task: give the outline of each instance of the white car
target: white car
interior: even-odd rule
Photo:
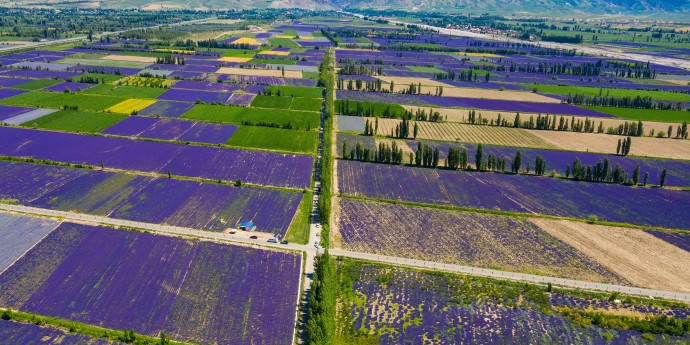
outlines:
[[[269,241],[266,242],[271,243],[277,243],[279,242],[277,238],[275,237],[273,237],[267,240]]]

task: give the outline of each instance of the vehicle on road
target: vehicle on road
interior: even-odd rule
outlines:
[[[273,243],[277,243],[279,242],[277,238],[275,237],[273,237],[267,240],[269,241],[266,242]]]
[[[283,240],[279,243],[281,244],[285,244],[285,245],[289,244],[288,240]]]
[[[258,236],[254,235],[255,236],[250,236],[250,239],[258,239]]]

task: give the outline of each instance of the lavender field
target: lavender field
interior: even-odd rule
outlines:
[[[95,345],[115,345],[121,343],[100,339],[94,339],[88,336],[76,334],[68,333],[66,331],[43,327],[33,324],[10,321],[0,320],[0,343],[7,344],[34,344],[57,345],[80,345],[84,344]]]
[[[222,144],[226,143],[238,127],[233,125],[216,124],[183,120],[152,118],[137,116],[131,116],[104,130],[100,133],[108,134],[168,140],[187,141],[211,144]]]
[[[633,188],[621,185],[579,182],[554,178],[481,172],[454,171],[389,165],[340,160],[337,164],[339,192],[348,195],[431,204],[448,205],[491,210],[541,214],[565,217],[585,218],[595,214],[600,220],[681,229],[690,229],[690,194],[684,191],[653,188]]]
[[[284,344],[292,341],[299,277],[301,266],[301,256],[282,252],[197,241],[83,225],[64,223],[7,271],[0,275],[0,305],[18,310],[42,314],[115,329],[133,329],[139,333],[155,336],[163,330],[175,339],[208,344]],[[282,287],[278,290],[273,289],[276,284]]]
[[[247,183],[292,188],[308,188],[310,184],[313,157],[211,147],[190,146],[167,143],[81,135],[5,127],[0,127],[0,155],[50,160],[78,164],[83,164],[113,168],[211,179],[234,180],[239,179]]]
[[[0,213],[0,237],[3,241],[0,241],[0,272],[4,271],[28,250],[59,225],[59,222],[54,220],[15,215],[6,213]]]
[[[156,223],[215,231],[224,231],[229,228],[235,228],[239,222],[253,220],[257,227],[256,231],[285,235],[302,198],[302,193],[246,187],[239,188],[223,185],[180,180],[156,178],[115,173],[22,163],[0,162],[0,175],[2,179],[11,182],[0,186],[0,199],[13,200],[25,205],[56,210],[80,212],[149,223]]]
[[[690,161],[680,160],[659,159],[608,154],[537,149],[500,146],[483,145],[483,151],[486,156],[491,155],[506,159],[509,167],[518,150],[521,150],[523,166],[529,163],[533,167],[535,163],[536,156],[539,155],[546,160],[546,171],[555,171],[565,177],[566,165],[571,166],[576,157],[585,165],[595,166],[598,162],[608,158],[612,168],[619,164],[630,176],[638,164],[640,168],[640,177],[649,172],[649,184],[658,184],[663,169],[667,169],[667,176],[665,185],[671,186],[690,187]],[[428,141],[423,141],[423,143],[433,148],[438,148],[442,159],[446,158],[450,147],[466,148],[470,157],[475,157],[476,145],[466,144],[453,144],[444,142]],[[407,144],[413,150],[417,149],[418,141],[408,140]]]
[[[340,309],[338,319],[343,328],[339,330],[338,338],[342,343],[424,344],[427,339],[434,339],[434,344],[661,344],[683,344],[690,341],[689,335],[675,336],[647,334],[634,330],[608,329],[595,326],[581,326],[561,312],[566,304],[569,310],[581,310],[572,303],[562,302],[578,302],[578,298],[544,292],[543,288],[533,286],[476,278],[390,267],[375,266],[353,261],[342,261],[338,266],[341,288],[339,300],[346,308]],[[636,310],[636,306],[623,304],[615,307],[622,312]],[[645,308],[652,315],[665,315],[666,311],[653,308]]]
[[[342,239],[342,246],[345,250],[467,266],[490,268],[583,280],[629,285],[625,280],[564,242],[553,237],[525,219],[520,219],[513,217],[457,211],[450,211],[340,198],[339,203],[340,216],[337,228]]]

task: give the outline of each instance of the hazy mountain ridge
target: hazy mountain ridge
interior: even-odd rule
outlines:
[[[394,9],[402,9],[422,11],[445,10],[452,10],[474,12],[482,11],[498,13],[522,15],[549,13],[555,13],[564,15],[573,14],[637,14],[642,15],[661,12],[690,12],[690,0],[558,0],[393,0],[331,0],[339,7],[355,8]]]
[[[40,3],[48,6],[55,5],[82,7],[86,4],[90,7],[117,8],[154,8],[158,6],[169,8],[212,9],[288,8],[321,9],[369,9],[413,11],[426,11],[474,13],[491,13],[504,15],[531,16],[576,16],[618,14],[663,17],[663,13],[690,14],[690,0],[183,0],[48,0]],[[36,0],[17,0],[10,2],[18,5],[37,4]]]

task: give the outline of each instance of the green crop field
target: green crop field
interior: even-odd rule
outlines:
[[[322,106],[322,99],[318,98],[293,98],[292,102],[290,106],[290,110],[318,111],[320,111]]]
[[[275,95],[279,91],[281,96],[297,97],[312,98],[321,98],[323,94],[323,88],[315,87],[284,86],[269,86],[267,91]]]
[[[302,74],[303,74],[303,78],[308,79],[312,79],[316,80],[319,78],[319,74],[320,73],[316,72],[303,71]]]
[[[307,153],[311,154],[315,152],[318,138],[318,133],[311,131],[282,129],[257,126],[241,126],[231,137],[227,144],[232,146],[239,147],[273,150],[284,151],[298,153]]]
[[[267,109],[236,107],[217,105],[200,104],[195,106],[181,117],[185,118],[212,122],[225,123],[240,124],[244,121],[248,121],[254,124],[261,122],[268,123],[273,123],[281,125],[288,124],[298,127],[302,129],[309,127],[313,129],[318,128],[319,120],[320,117],[318,113],[298,111],[291,111],[287,110],[278,112],[272,109]]]
[[[72,107],[78,107],[78,110],[97,111],[102,111],[127,99],[126,98],[100,95],[87,95],[79,93],[62,93],[38,91],[32,91],[26,93],[5,99],[0,102],[1,104],[23,106],[30,106],[55,109],[61,109],[65,106]]]
[[[274,47],[295,48],[300,47],[299,44],[298,44],[290,39],[286,38],[271,38],[268,40],[270,45]]]
[[[638,96],[643,97],[650,97],[656,100],[690,102],[690,94],[686,94],[675,92],[644,90],[637,90],[606,88],[583,87],[573,86],[539,85],[533,84],[519,84],[522,86],[532,89],[537,89],[539,92],[565,95],[570,94],[574,95],[579,94],[590,96],[598,96],[600,95],[614,97],[634,97]]]
[[[67,111],[59,111],[25,123],[21,125],[27,127],[76,132],[97,133],[105,129],[126,118],[126,115],[107,113],[97,113],[74,111],[65,110]]]
[[[91,94],[108,95],[125,97],[130,98],[155,98],[168,90],[164,88],[131,86],[124,85],[120,86],[112,85],[102,84],[83,91],[82,94]]]
[[[433,73],[445,73],[445,72],[437,68],[433,67],[411,66],[407,66],[408,69],[414,72]]]
[[[586,108],[613,115],[625,119],[647,121],[668,122],[675,123],[690,122],[690,111],[655,110],[651,109],[641,109],[623,108],[611,107],[589,106],[583,106]]]
[[[233,57],[252,58],[258,51],[254,50],[250,50],[230,49],[219,49],[224,53],[220,56],[223,57]]]
[[[37,90],[57,84],[62,82],[62,80],[46,79],[39,79],[35,80],[32,80],[22,84],[12,87],[16,89],[29,90]]]
[[[357,107],[358,103],[365,112],[369,110],[373,111],[373,115],[379,116],[383,116],[384,112],[388,109],[390,113],[397,116],[406,112],[405,108],[397,104],[389,104],[370,102],[346,101],[340,100],[336,100],[335,109],[338,114],[345,114],[346,106],[349,106],[349,111],[354,111]]]
[[[309,221],[312,199],[312,192],[305,192],[296,213],[293,218],[292,222],[285,237],[289,242],[293,242],[301,244],[307,244],[309,240]]]
[[[143,69],[147,67],[151,63],[143,62],[121,61],[114,60],[94,59],[84,59],[70,58],[66,58],[55,62],[57,63],[73,65],[78,65],[103,66],[125,68],[138,68]]]
[[[283,58],[253,58],[253,59],[248,62],[248,63],[255,64],[271,64],[290,65],[295,65],[296,61],[291,59]]]
[[[259,95],[254,98],[251,105],[253,107],[266,108],[289,109],[292,102],[292,98],[288,97],[271,96]]]
[[[273,96],[259,95],[252,101],[252,107],[263,108],[285,109],[307,111],[312,111],[316,112],[320,111],[322,103],[322,99],[318,98],[307,98],[289,97]]]

